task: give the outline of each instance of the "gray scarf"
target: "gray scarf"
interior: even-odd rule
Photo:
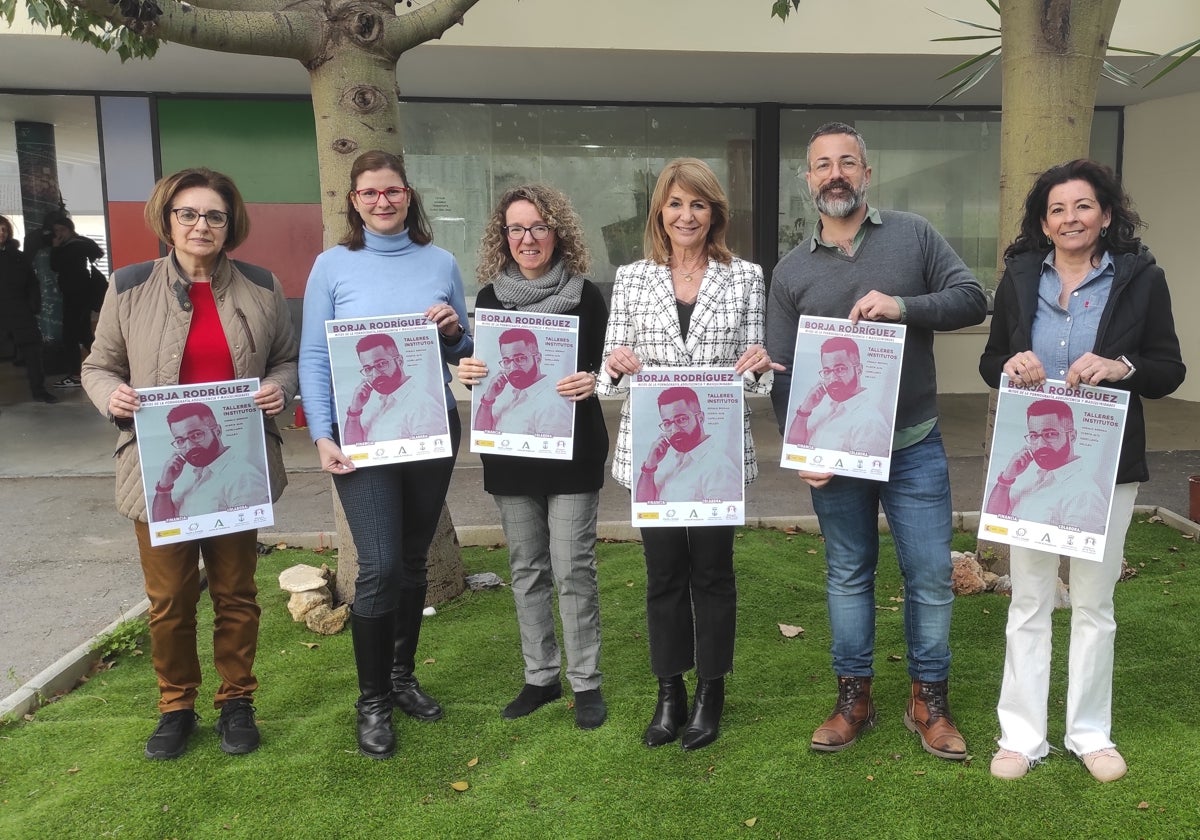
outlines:
[[[573,275],[566,270],[564,263],[560,258],[542,277],[530,280],[523,275],[515,263],[509,263],[493,281],[492,285],[498,299],[506,308],[538,312],[561,314],[570,311],[580,304],[585,278],[581,275]]]

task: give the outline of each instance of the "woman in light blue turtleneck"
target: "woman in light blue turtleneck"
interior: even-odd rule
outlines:
[[[435,245],[418,194],[409,185],[401,158],[383,151],[369,151],[355,159],[346,201],[349,230],[340,244],[318,256],[306,286],[300,360],[300,380],[309,427],[323,470],[332,473],[360,559],[350,623],[360,691],[357,726],[359,751],[372,758],[388,758],[396,751],[391,709],[396,708],[421,721],[440,719],[442,707],[422,690],[413,673],[427,586],[426,560],[449,485],[461,429],[456,406],[447,384],[444,397],[453,446],[450,457],[357,469],[342,450],[335,416],[325,322],[332,319],[365,318],[421,312],[439,329],[443,366],[473,354],[462,281],[454,256]],[[403,379],[400,359],[383,346],[362,351],[380,355],[372,364],[380,389]],[[363,407],[352,403],[340,434],[349,438]],[[373,388],[361,390],[365,402]]]

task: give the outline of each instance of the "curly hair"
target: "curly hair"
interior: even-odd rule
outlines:
[[[728,200],[713,171],[705,162],[695,158],[679,158],[668,162],[660,173],[651,198],[644,236],[644,255],[658,264],[666,264],[671,256],[671,244],[662,221],[662,209],[666,204],[671,190],[675,185],[701,198],[711,206],[712,220],[707,239],[708,257],[726,265],[732,261],[733,255],[725,240],[729,219],[729,207]]]
[[[584,234],[582,221],[565,194],[554,188],[541,184],[527,184],[511,188],[502,195],[486,225],[480,245],[476,276],[481,285],[491,282],[514,261],[505,231],[507,209],[515,202],[524,200],[532,204],[542,219],[555,233],[556,243],[553,259],[562,261],[569,272],[575,275],[587,275],[590,270],[590,254]]]
[[[417,245],[427,245],[433,241],[432,229],[425,214],[419,193],[408,179],[402,157],[382,150],[372,150],[360,154],[353,163],[350,174],[350,189],[345,196],[348,230],[339,242],[351,250],[359,250],[365,247],[364,222],[354,203],[354,192],[359,177],[366,172],[389,170],[395,173],[409,190],[409,206],[404,225],[412,242]]]
[[[1054,187],[1075,180],[1085,181],[1092,187],[1102,210],[1111,214],[1110,222],[1098,241],[1093,256],[1094,263],[1106,249],[1114,254],[1138,252],[1142,244],[1136,232],[1145,226],[1113,172],[1108,166],[1089,159],[1078,159],[1049,168],[1037,178],[1026,199],[1019,234],[1004,252],[1006,258],[1025,252],[1048,252],[1053,247],[1044,236],[1042,226],[1048,210],[1049,194]]]

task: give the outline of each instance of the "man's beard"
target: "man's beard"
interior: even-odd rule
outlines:
[[[523,390],[529,387],[536,382],[539,376],[539,371],[537,365],[534,365],[527,371],[514,368],[507,373],[507,380],[516,390]]]
[[[678,431],[674,434],[670,436],[669,441],[674,449],[682,453],[688,452],[697,447],[703,438],[703,429],[698,422],[691,432]]]
[[[826,383],[825,388],[827,395],[835,402],[843,402],[855,395],[859,391],[859,386],[856,378],[847,383],[840,382]]]
[[[856,190],[847,180],[840,179],[823,185],[815,198],[815,204],[819,212],[832,218],[843,218],[847,217],[857,210],[864,202],[867,189]],[[844,197],[834,197],[830,195],[834,190],[841,188],[848,194]]]
[[[190,464],[195,467],[204,467],[213,463],[222,451],[222,445],[218,436],[213,432],[211,444],[204,446],[194,446],[185,453],[183,457]]]
[[[1070,459],[1071,454],[1069,442],[1065,442],[1059,450],[1049,446],[1042,446],[1033,451],[1032,455],[1035,462],[1042,470],[1053,470],[1066,464]]]
[[[392,374],[381,374],[371,380],[371,385],[374,390],[382,394],[387,395],[396,391],[403,383],[404,378],[403,369],[397,366]]]

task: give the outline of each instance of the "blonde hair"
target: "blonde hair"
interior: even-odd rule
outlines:
[[[553,259],[562,261],[567,271],[574,275],[586,275],[590,270],[590,253],[586,243],[581,219],[566,196],[558,190],[542,184],[528,184],[511,188],[502,195],[486,225],[480,246],[476,275],[479,284],[491,283],[509,264],[514,262],[505,231],[507,209],[515,202],[524,200],[532,204],[545,222],[556,234],[556,246]]]
[[[711,224],[707,237],[707,256],[727,265],[733,260],[733,254],[726,244],[725,238],[729,220],[728,200],[713,171],[704,161],[694,158],[677,158],[667,163],[660,173],[652,195],[644,236],[644,255],[658,264],[667,264],[671,255],[671,244],[662,221],[662,212],[672,188],[677,186],[700,197],[710,205],[712,214]]]

